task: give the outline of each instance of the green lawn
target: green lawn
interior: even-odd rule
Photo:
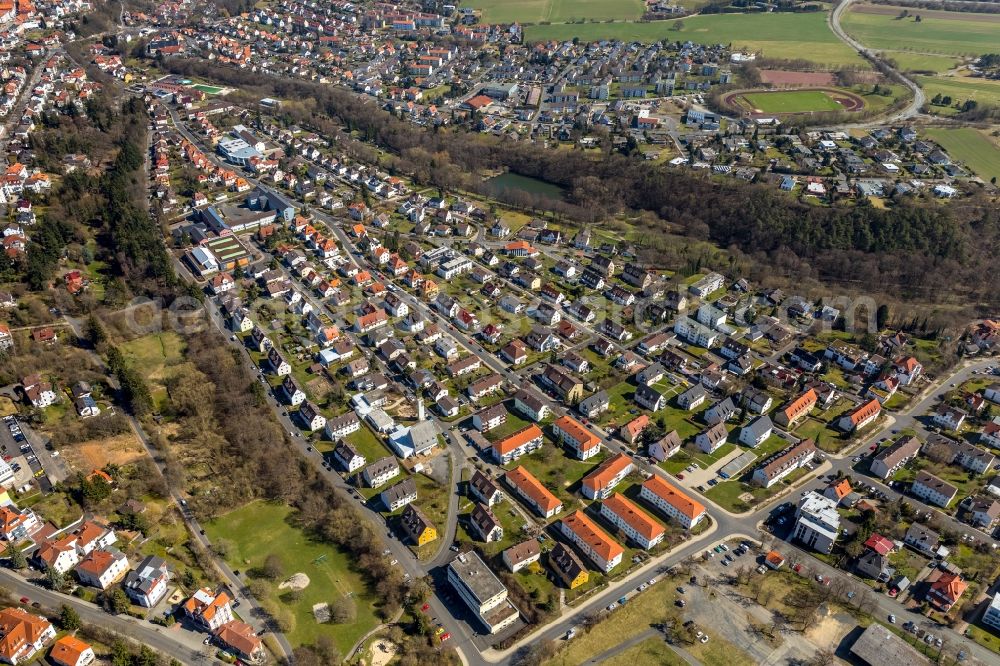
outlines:
[[[899,8],[893,8],[890,14],[867,13],[864,6],[855,5],[842,18],[843,28],[862,43],[873,48],[959,56],[974,56],[995,51],[1000,39],[1000,24],[993,15],[980,16],[963,12],[936,12],[929,14],[910,8],[911,16],[903,19],[898,18]],[[914,14],[922,14],[920,22],[915,21]]]
[[[382,443],[372,430],[366,424],[362,424],[361,429],[348,435],[345,440],[354,446],[360,454],[366,458],[366,463],[369,464],[384,457],[393,455],[386,445]]]
[[[814,111],[837,111],[843,109],[835,100],[824,92],[816,90],[801,90],[799,91],[783,91],[748,93],[743,96],[757,109],[764,113],[798,113]]]
[[[299,572],[306,574],[311,581],[296,600],[288,598],[286,590],[278,590],[279,581],[262,580],[271,594],[261,602],[266,608],[276,610],[287,606],[294,615],[294,627],[286,634],[292,646],[314,644],[320,635],[333,639],[342,654],[351,648],[358,639],[378,624],[374,610],[376,599],[369,591],[360,575],[353,569],[347,555],[329,546],[312,541],[288,522],[293,509],[283,504],[253,502],[204,526],[212,540],[224,539],[231,545],[226,560],[231,567],[248,573],[261,567],[268,556],[274,554],[280,557],[283,565],[283,575],[287,577]],[[320,624],[315,621],[311,610],[314,604],[333,601],[345,595],[351,595],[357,603],[357,617],[354,623],[344,625]]]
[[[671,649],[662,637],[653,637],[638,644],[616,656],[601,662],[606,666],[686,666],[686,662]]]
[[[953,129],[939,128],[930,128],[925,131],[926,136],[939,143],[953,159],[963,162],[970,169],[983,180],[988,181],[994,176],[1000,178],[1000,147],[988,136],[982,131],[971,128],[957,128]]]
[[[507,465],[507,470],[522,465],[528,470],[564,503],[564,515],[577,508],[573,495],[580,489],[580,480],[608,456],[605,451],[586,461],[579,461],[567,456],[561,448],[546,442],[542,448]]]
[[[721,14],[687,17],[682,20],[681,29],[676,29],[678,20],[637,23],[605,23],[529,26],[525,28],[525,41],[572,40],[575,36],[584,41],[607,39],[648,42],[664,39],[696,42],[703,44],[731,44],[734,50],[743,49],[763,52],[764,56],[774,58],[810,59],[824,68],[834,69],[851,65],[865,68],[866,64],[854,51],[837,39],[827,27],[825,11],[808,13]]]
[[[583,20],[595,21],[618,20],[634,20],[640,18],[644,9],[644,4],[639,0],[472,0],[467,5],[482,10],[482,23],[536,23],[544,21],[559,23]]]

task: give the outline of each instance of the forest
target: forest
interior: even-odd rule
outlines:
[[[389,150],[393,157],[381,161],[388,170],[409,174],[418,183],[449,189],[481,190],[481,173],[505,169],[560,185],[568,189],[568,201],[553,212],[582,224],[595,224],[623,212],[647,211],[657,217],[659,225],[648,225],[649,234],[680,234],[694,240],[707,240],[755,264],[757,274],[770,272],[853,287],[924,303],[950,295],[986,307],[996,306],[997,290],[978,278],[994,261],[988,249],[1000,240],[1000,219],[995,208],[976,195],[946,207],[933,202],[899,202],[891,210],[847,203],[826,207],[802,204],[765,185],[718,179],[702,173],[654,165],[609,151],[597,159],[580,151],[555,151],[533,144],[443,128],[432,131],[414,131],[413,125],[377,108],[376,102],[335,87],[244,72],[203,61],[170,58],[163,64],[171,71],[240,87],[247,101],[266,95],[303,100],[284,109],[287,122],[304,124],[335,138],[342,149],[378,161],[376,152],[353,137]],[[538,200],[524,203],[538,210],[554,206]]]

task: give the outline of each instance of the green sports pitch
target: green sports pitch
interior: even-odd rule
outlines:
[[[752,106],[754,110],[763,113],[773,113],[777,114],[834,111],[844,110],[827,92],[811,90],[809,91],[783,91],[746,93],[741,96]]]
[[[637,20],[642,16],[645,8],[643,0],[471,0],[466,4],[482,11],[482,22],[487,23],[538,23],[542,22],[569,23],[580,21]]]

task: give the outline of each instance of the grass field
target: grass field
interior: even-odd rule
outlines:
[[[685,666],[686,662],[671,649],[661,636],[647,639],[618,655],[602,662],[606,666]]]
[[[183,361],[184,342],[178,334],[170,331],[140,337],[120,345],[124,354],[143,375],[149,385],[150,391],[157,409],[161,409],[167,398],[165,383],[177,370],[176,366]]]
[[[597,21],[616,20],[634,20],[640,18],[644,9],[644,3],[640,0],[473,0],[467,4],[482,11],[482,23],[537,23],[543,21],[562,23],[583,20]]]
[[[961,103],[970,99],[985,104],[1000,106],[1000,81],[963,77],[940,77],[916,76],[916,81],[924,90],[929,100],[938,94],[951,97],[954,103]],[[950,107],[943,107],[930,105],[931,112],[943,115],[953,115],[958,111]]]
[[[836,38],[827,28],[825,12],[808,13],[736,14],[719,14],[683,18],[682,29],[676,30],[677,20],[640,23],[557,24],[541,26],[528,26],[525,30],[526,41],[570,40],[576,37],[586,41],[605,39],[648,42],[664,39],[696,42],[704,44],[732,44],[734,50],[742,49],[760,51],[765,57],[798,59],[805,58],[816,62],[820,67],[831,70],[854,65],[867,68],[865,62],[851,49]]]
[[[842,25],[846,31],[864,44],[873,48],[902,51],[913,51],[921,53],[961,56],[977,56],[983,53],[993,52],[1000,43],[1000,24],[993,15],[976,15],[967,13],[945,12],[935,12],[931,14],[911,9],[911,14],[921,14],[922,21],[918,22],[912,16],[904,19],[896,18],[901,8],[878,8],[893,9],[892,13],[879,14],[863,11],[864,7],[853,6],[843,18]]]
[[[903,71],[909,71],[943,73],[959,65],[962,61],[958,58],[950,56],[923,54],[900,51],[887,51],[885,55],[894,61],[899,69]]]
[[[798,113],[814,111],[836,111],[842,108],[836,101],[824,92],[816,90],[804,90],[802,91],[783,91],[748,93],[743,95],[754,107],[764,113]]]
[[[224,539],[230,546],[225,560],[234,568],[247,572],[262,566],[269,554],[276,554],[281,558],[285,577],[298,572],[305,573],[311,581],[296,601],[286,596],[288,590],[278,590],[279,581],[261,579],[270,591],[270,597],[262,601],[265,607],[272,609],[288,608],[294,614],[294,626],[286,635],[292,645],[314,644],[321,634],[333,638],[341,654],[346,654],[356,641],[378,624],[374,611],[374,599],[361,578],[352,568],[347,556],[328,546],[312,542],[300,531],[287,522],[292,510],[286,505],[254,502],[221,517],[204,527],[213,540]],[[316,623],[311,610],[314,604],[333,601],[348,594],[357,602],[357,616],[354,623],[341,625]]]
[[[988,181],[994,176],[1000,179],[1000,148],[993,138],[978,130],[971,128],[948,129],[942,128],[930,128],[924,133],[930,138],[940,143],[953,158],[960,160],[982,179]]]

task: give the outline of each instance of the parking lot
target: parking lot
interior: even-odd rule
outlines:
[[[66,466],[58,457],[58,452],[50,451],[46,448],[48,443],[29,427],[13,416],[3,417],[3,427],[0,427],[0,454],[11,467],[14,473],[14,488],[22,489],[34,482],[44,492],[51,490],[53,484],[65,479],[68,474]]]

